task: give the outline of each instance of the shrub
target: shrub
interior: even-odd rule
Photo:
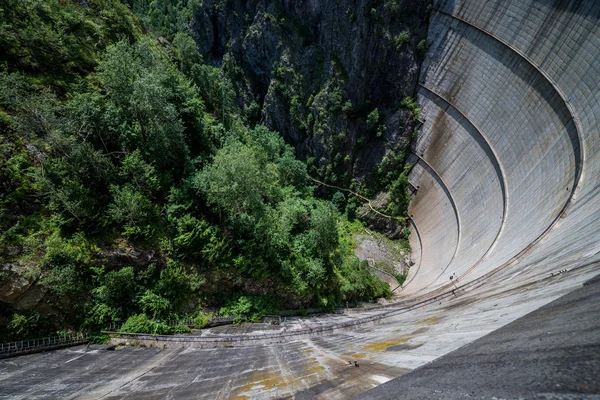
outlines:
[[[38,327],[39,321],[39,313],[34,312],[27,316],[18,313],[14,313],[12,320],[8,326],[10,331],[15,337],[22,338],[33,337]]]
[[[410,36],[408,32],[407,31],[403,31],[394,37],[394,43],[397,51],[399,51],[403,45],[409,41],[410,40]]]
[[[410,97],[406,97],[401,101],[400,106],[408,109],[411,113],[413,121],[418,121],[420,117],[420,114],[421,110],[417,106],[416,100]]]
[[[252,322],[260,322],[264,316],[278,314],[279,312],[279,303],[274,295],[261,296],[247,295],[242,295],[230,301],[223,307],[219,311],[218,315],[232,315],[236,316],[235,322],[240,323],[245,319]]]
[[[342,192],[338,191],[333,195],[332,202],[338,210],[338,211],[343,212],[346,204],[346,200],[345,196]]]
[[[172,333],[172,329],[164,323],[150,320],[146,314],[138,314],[130,316],[126,321],[119,330],[119,332],[126,333],[141,333],[152,334],[167,335]]]
[[[395,216],[406,216],[408,213],[408,208],[411,198],[408,189],[408,185],[407,168],[390,186],[390,203],[387,208],[387,212]]]
[[[403,285],[407,277],[407,274],[392,273],[398,282],[399,285]]]
[[[191,332],[191,329],[188,327],[184,325],[178,325],[171,327],[171,334],[186,334]]]
[[[199,329],[203,328],[207,326],[210,319],[210,315],[207,315],[199,312],[197,316],[193,318],[194,324],[197,329]]]
[[[378,109],[376,107],[368,116],[366,121],[367,127],[367,129],[370,131],[376,128],[379,121],[380,116],[379,115]]]
[[[426,40],[424,39],[420,41],[417,46],[417,54],[420,59],[424,58],[426,50]]]

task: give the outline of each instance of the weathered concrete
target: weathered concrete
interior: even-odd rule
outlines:
[[[215,330],[202,337],[212,349],[186,348],[190,344],[166,339],[155,343],[159,348],[122,348],[115,351],[64,350],[0,361],[0,398],[64,397],[115,398],[277,398],[281,397],[346,399],[456,350],[577,289],[600,271],[600,43],[600,3],[593,0],[531,0],[509,1],[443,0],[435,2],[419,94],[424,122],[412,156],[414,163],[409,178],[415,194],[411,207],[413,234],[411,238],[413,263],[399,304],[377,309],[348,310],[347,314],[288,320],[276,330],[271,327]],[[555,364],[588,361],[586,352],[598,351],[600,331],[594,318],[583,318],[591,312],[597,313],[597,300],[586,303],[574,293],[572,310],[589,311],[548,320],[578,332],[578,352],[573,358],[559,335],[547,347],[535,316],[524,321],[532,329],[503,331],[480,342],[485,346],[461,349],[462,358],[442,365],[458,369],[466,359],[474,362],[467,367],[472,374],[488,371],[484,357],[468,351],[479,348],[494,352],[512,333],[523,340],[543,337],[528,348],[514,341],[515,349],[532,351],[529,360],[546,360],[554,345],[560,355]],[[506,366],[524,367],[527,359],[514,352],[497,356],[499,377],[489,378],[490,390],[498,390],[498,396],[527,397],[527,386],[542,394],[546,377],[533,375],[519,382],[512,393],[499,387],[504,379],[518,380],[521,375]],[[577,382],[587,376],[578,368],[562,376]],[[437,390],[434,383],[415,393],[415,398]],[[440,388],[451,390],[438,369]],[[588,385],[586,394],[598,393],[598,386]],[[268,340],[247,338],[261,334],[270,335]],[[457,371],[448,371],[449,380],[458,379]],[[449,390],[449,397],[460,394]]]
[[[600,281],[574,291],[482,338],[426,365],[411,373],[395,379],[357,397],[364,400],[387,399],[462,399],[466,397],[481,399],[511,398],[546,399],[583,399],[600,398],[600,342],[598,334],[600,330],[600,320],[594,316],[600,315]]]
[[[596,116],[599,110],[600,86],[597,78],[600,59],[598,50],[600,5],[592,1],[539,1],[503,2],[498,0],[482,2],[449,0],[435,2],[428,41],[429,51],[423,68],[419,96],[425,122],[414,152],[436,170],[444,187],[429,188],[430,179],[415,168],[410,178],[413,185],[420,187],[410,208],[421,237],[423,257],[419,272],[410,277],[404,294],[411,295],[448,285],[450,276],[455,274],[465,281],[475,279],[519,259],[522,267],[536,264],[552,255],[553,261],[544,263],[545,273],[559,270],[564,266],[598,260],[598,232],[589,222],[598,220],[599,131]],[[447,191],[455,204],[454,211],[430,212],[431,206],[440,203],[439,189]],[[555,257],[561,251],[565,256]]]
[[[505,285],[484,285],[475,290],[465,291],[457,290],[456,295],[410,310],[403,311],[369,324],[361,324],[349,329],[303,337],[288,337],[281,343],[207,349],[186,348],[186,343],[172,343],[170,348],[155,348],[123,347],[113,351],[98,349],[87,351],[82,347],[20,357],[0,362],[0,398],[25,399],[45,396],[63,398],[164,398],[170,396],[177,398],[280,398],[296,394],[301,398],[346,399],[410,371],[463,346],[580,286],[598,269],[598,265],[590,265],[555,276],[550,276],[524,284],[514,277],[514,273],[500,272],[498,276]],[[289,330],[317,327],[335,321],[340,322],[383,312],[374,310],[335,316],[317,316],[305,320],[297,319],[288,320],[279,328]],[[210,334],[222,337],[242,334],[273,333],[273,327],[244,326],[216,329]],[[598,331],[590,330],[590,335],[598,340]],[[357,360],[359,367],[349,363]]]

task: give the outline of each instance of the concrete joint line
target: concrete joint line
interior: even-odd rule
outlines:
[[[402,290],[412,281],[417,274],[420,268],[422,262],[423,254],[423,245],[419,230],[418,230],[416,223],[412,217],[409,217],[409,220],[412,225],[417,237],[419,243],[420,251],[419,263],[418,263],[416,271],[411,277],[411,279],[405,282],[401,289]],[[409,271],[410,273],[410,268]]]
[[[455,248],[454,252],[450,260],[439,276],[434,279],[432,283],[445,273],[445,271],[449,268],[457,254],[460,246],[461,240],[461,228],[460,215],[453,196],[449,188],[444,181],[441,176],[425,159],[415,152],[412,153],[417,157],[417,162],[421,164],[425,170],[429,173],[442,189],[447,196],[452,206],[456,221],[457,227],[457,244]],[[424,288],[425,290],[429,285]]]
[[[579,151],[574,150],[576,169],[574,176],[574,184],[569,196],[561,210],[545,230],[519,252],[508,260],[491,271],[476,279],[476,281],[489,276],[521,259],[535,247],[543,238],[547,236],[563,217],[576,200],[576,195],[581,189],[580,184],[582,180],[585,163],[585,150],[583,144],[582,133],[582,128],[578,118],[572,106],[568,101],[564,93],[560,90],[555,82],[529,58],[511,45],[484,29],[458,16],[451,14],[439,9],[434,8],[435,11],[450,18],[454,19],[484,34],[497,41],[515,53],[532,66],[540,75],[546,79],[563,101],[565,106],[569,112],[576,128],[578,144],[576,146]],[[446,284],[437,290],[446,289],[451,284]]]
[[[570,192],[570,195],[559,215],[558,219],[566,212],[568,207],[576,200],[576,195],[581,189],[580,184],[584,174],[586,155],[582,133],[583,129],[577,113],[565,94],[554,80],[530,58],[520,50],[503,39],[498,37],[491,32],[480,26],[457,15],[435,8],[432,10],[456,20],[478,31],[483,33],[508,48],[528,63],[546,80],[561,98],[575,125],[577,136],[577,151],[574,150],[576,168],[573,188]]]
[[[479,260],[464,273],[460,275],[459,279],[463,279],[476,269],[475,268],[483,262],[495,247],[505,227],[508,212],[509,196],[506,187],[506,175],[503,167],[495,150],[481,130],[467,115],[448,99],[446,98],[435,90],[427,86],[423,83],[419,83],[420,87],[431,93],[451,107],[472,126],[489,149],[488,151],[482,147],[482,151],[487,155],[495,170],[500,184],[503,197],[503,208],[502,223],[491,244]],[[490,152],[493,157],[489,157]]]

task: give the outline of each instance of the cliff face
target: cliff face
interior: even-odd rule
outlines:
[[[222,63],[236,86],[247,118],[252,122],[262,122],[283,134],[287,141],[297,149],[298,156],[308,161],[310,172],[333,182],[348,183],[351,178],[361,178],[371,171],[387,152],[405,153],[414,120],[409,111],[399,103],[406,97],[414,95],[419,69],[419,56],[424,43],[419,44],[425,37],[429,1],[406,0],[400,1],[343,0],[334,2],[321,0],[299,1],[224,1],[206,0],[193,17],[192,31],[200,51],[208,61],[218,65]]]

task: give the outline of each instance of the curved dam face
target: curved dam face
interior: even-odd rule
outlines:
[[[410,207],[414,266],[411,270],[403,294],[412,296],[448,289],[456,278],[459,284],[481,280],[506,267],[518,264],[521,270],[536,269],[548,271],[565,266],[571,267],[597,260],[600,249],[598,223],[600,215],[599,179],[600,54],[600,3],[593,1],[524,0],[514,1],[441,0],[434,2],[429,31],[427,56],[422,68],[418,97],[422,110],[423,124],[412,155],[413,168],[409,178],[416,191]]]
[[[600,365],[599,279],[593,279],[596,295],[574,295],[600,271],[600,2],[593,0],[434,0],[418,95],[423,120],[410,160],[412,167],[409,177],[414,197],[410,205],[412,258],[414,263],[395,304],[347,311],[334,315],[284,319],[280,326],[248,325],[211,329],[196,337],[161,337],[137,335],[114,338],[112,343],[142,345],[118,348],[82,347],[26,356],[0,362],[0,398],[171,398],[242,399],[294,398],[346,399],[362,394],[368,398],[463,398],[469,393],[478,398],[598,398]],[[487,364],[495,370],[486,372],[502,384],[526,383],[516,392],[482,393],[472,386],[448,396],[440,394],[437,371],[457,372],[448,387],[473,383]],[[513,361],[525,352],[531,358],[521,364],[553,367],[524,376]],[[593,377],[586,381],[565,382],[563,371],[575,375],[584,368]],[[426,364],[430,366],[462,353],[463,364],[445,361],[442,367],[415,369]],[[557,389],[594,396],[547,397]],[[482,357],[500,348],[504,358],[494,364]],[[422,376],[397,390],[393,383],[412,376]],[[431,392],[418,392],[418,382],[431,385]],[[573,318],[568,321],[559,316],[567,310]],[[565,369],[555,361],[568,360]],[[423,370],[436,372],[423,378]],[[576,339],[579,353],[572,353]],[[518,347],[519,340],[531,345]]]

